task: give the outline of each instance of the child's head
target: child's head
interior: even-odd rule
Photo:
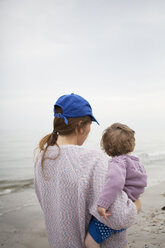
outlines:
[[[123,124],[117,123],[115,123],[109,127],[104,131],[101,141],[101,146],[104,151],[110,156],[118,156],[120,155],[129,153],[133,151],[135,146],[135,140],[134,136],[135,132],[127,126]]]

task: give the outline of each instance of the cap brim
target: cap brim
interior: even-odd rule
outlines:
[[[91,115],[92,119],[92,121],[96,122],[99,126],[100,125],[98,121],[97,121],[93,115]]]

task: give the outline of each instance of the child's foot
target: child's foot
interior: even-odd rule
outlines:
[[[87,235],[85,239],[85,244],[86,248],[100,248],[100,246],[92,237],[88,232]]]

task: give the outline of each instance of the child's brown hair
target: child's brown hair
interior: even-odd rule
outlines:
[[[135,139],[134,137],[135,131],[130,128],[126,125],[119,123],[114,123],[104,131],[101,141],[101,146],[104,151],[110,156],[118,156],[124,154],[126,154],[133,151],[135,146]]]

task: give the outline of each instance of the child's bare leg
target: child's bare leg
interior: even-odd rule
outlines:
[[[90,232],[88,232],[85,239],[85,244],[86,248],[100,248],[100,246],[92,237],[89,233]]]
[[[126,247],[127,248],[129,248],[128,244]]]

